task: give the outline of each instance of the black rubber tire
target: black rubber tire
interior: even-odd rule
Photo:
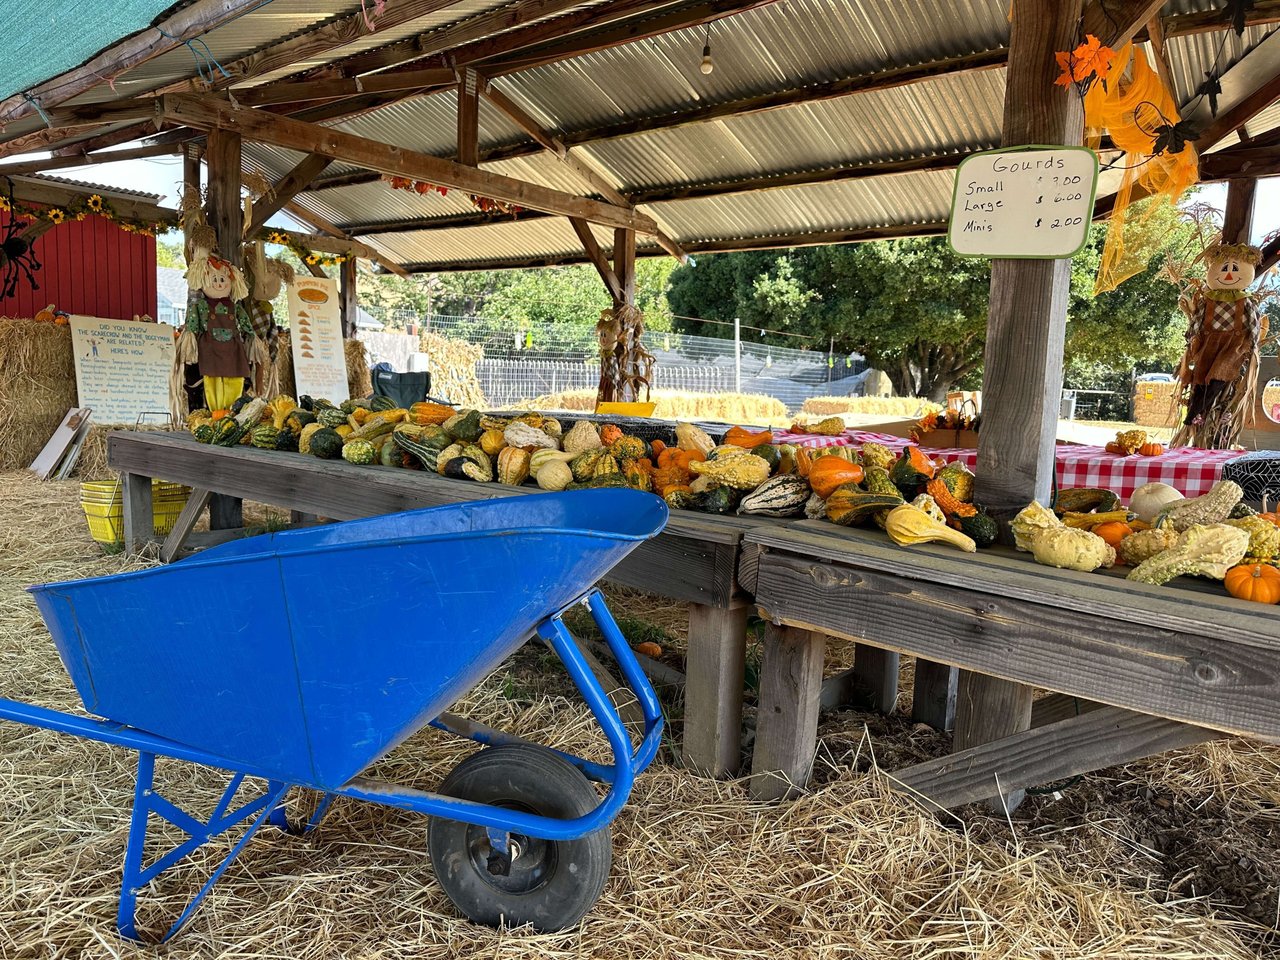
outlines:
[[[542,932],[555,932],[575,925],[594,905],[608,880],[612,859],[611,834],[607,827],[572,841],[543,841],[512,835],[523,853],[513,861],[511,877],[494,878],[480,861],[487,846],[484,828],[435,817],[429,826],[428,845],[433,868],[442,887],[461,912],[472,921],[492,927],[530,925]],[[443,795],[564,819],[589,814],[600,802],[596,790],[579,770],[550,752],[534,746],[510,745],[487,748],[465,760],[452,770],[438,791]]]

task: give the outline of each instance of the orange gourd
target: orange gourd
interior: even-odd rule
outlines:
[[[1248,601],[1274,604],[1280,601],[1280,570],[1265,564],[1240,564],[1228,570],[1224,579],[1224,585],[1231,596]]]
[[[409,407],[408,422],[421,426],[442,424],[459,412],[451,406],[422,401],[413,404]]]
[[[600,429],[600,439],[603,445],[607,448],[624,435],[621,428],[614,424],[605,424]]]
[[[761,445],[772,443],[772,431],[767,430],[753,433],[740,426],[735,426],[726,432],[723,438],[723,443],[749,449],[754,449]]]
[[[211,412],[211,420],[216,421],[220,420],[228,416],[230,413],[229,409],[219,409]]]
[[[802,447],[797,447],[794,454],[795,466],[795,474],[803,479],[808,479],[810,474],[813,461],[807,449]]]
[[[1162,456],[1165,452],[1165,448],[1161,443],[1155,442],[1148,442],[1139,448],[1138,453],[1143,456]]]
[[[860,465],[851,463],[840,457],[832,455],[824,455],[811,462],[807,478],[813,491],[824,500],[841,485],[849,483],[860,484],[864,478],[864,468]]]
[[[1120,521],[1108,521],[1093,527],[1091,532],[1100,537],[1114,548],[1118,548],[1121,541],[1126,537],[1131,535],[1135,532],[1127,523]]]
[[[1117,455],[1124,456],[1128,455],[1128,451],[1117,442],[1112,441],[1107,443],[1104,448],[1105,452]]]
[[[655,460],[660,462],[661,454],[668,449],[666,444],[660,440],[653,440],[650,444],[652,454]]]
[[[926,491],[949,518],[974,517],[977,513],[977,508],[972,504],[959,500],[942,479],[935,477],[926,483]],[[960,529],[958,523],[955,528]]]

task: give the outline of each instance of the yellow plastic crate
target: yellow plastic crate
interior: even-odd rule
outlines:
[[[82,504],[91,535],[96,542],[106,545],[119,545],[123,540],[123,504],[117,488],[114,498],[100,499],[91,492],[87,497],[82,493]],[[158,536],[166,536],[171,532],[189,497],[189,488],[167,483],[163,494],[153,486],[153,533]],[[106,482],[104,486],[114,486],[114,482]]]

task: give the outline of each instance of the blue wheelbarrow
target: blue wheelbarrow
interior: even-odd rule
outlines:
[[[429,815],[429,853],[440,884],[462,913],[480,924],[530,924],[546,932],[573,925],[591,908],[604,887],[611,861],[609,826],[659,747],[663,723],[657,699],[594,584],[639,544],[661,531],[669,514],[659,497],[621,489],[517,497],[420,510],[235,541],[170,565],[122,575],[30,587],[65,665],[91,719],[0,699],[0,717],[137,750],[140,759],[117,918],[120,934],[136,940],[135,901],[144,887],[213,838],[242,827],[243,834],[163,937],[171,939],[254,834],[267,823],[298,834],[314,829],[335,797],[351,797]],[[614,756],[609,766],[552,750],[444,712],[535,634],[556,652],[603,730]],[[452,770],[436,793],[361,776],[370,765],[428,724],[486,745]],[[637,748],[562,620],[567,610],[585,604],[643,710],[646,730]],[[155,790],[154,766],[158,755],[231,772],[223,797],[207,821],[195,817]],[[151,813],[182,829],[189,838],[147,865],[143,855]],[[315,812],[301,825],[290,824],[284,801],[294,787],[319,792]],[[265,793],[237,803],[245,777],[265,779]],[[371,584],[391,584],[391,597],[371,590]],[[397,627],[387,629],[389,603]],[[591,781],[607,784],[603,799]]]

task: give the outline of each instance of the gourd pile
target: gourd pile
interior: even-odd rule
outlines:
[[[419,469],[447,477],[517,486],[530,482],[547,491],[623,486],[655,493],[675,508],[722,515],[822,518],[843,526],[878,525],[899,545],[939,541],[969,552],[996,541],[996,522],[972,503],[973,475],[959,462],[938,466],[912,446],[899,455],[876,443],[812,450],[788,444],[773,445],[771,431],[728,430],[720,445],[695,424],[678,423],[673,446],[625,434],[618,425],[579,421],[568,428],[557,419],[530,412],[508,420],[425,401],[403,409],[380,397],[334,404],[324,399],[276,397],[269,401],[245,396],[218,420],[208,410],[193,411],[186,424],[197,441],[226,447],[242,445],[344,460],[352,464]]]
[[[1135,491],[1126,509],[1112,491],[1082,488],[1060,491],[1051,509],[1033,501],[1011,522],[1017,549],[1031,553],[1038,563],[1087,572],[1120,564],[1131,567],[1127,579],[1160,586],[1186,574],[1222,581],[1232,597],[1270,603],[1280,602],[1280,518],[1275,514],[1259,514],[1242,501],[1243,491],[1234,481],[1222,480],[1204,495],[1187,499],[1166,483],[1149,483]]]

